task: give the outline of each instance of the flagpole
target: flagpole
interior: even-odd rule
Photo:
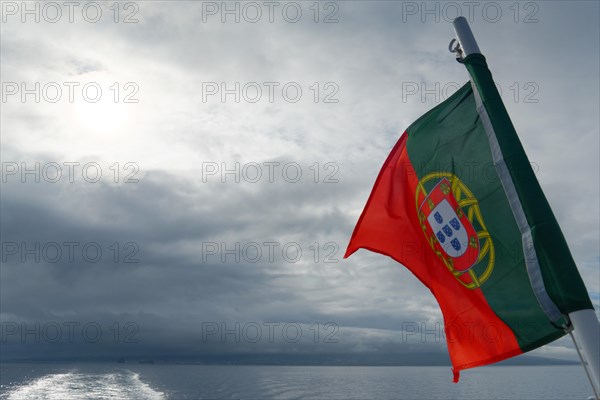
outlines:
[[[474,36],[468,23],[466,19],[462,16],[454,19],[453,24],[454,28],[460,47],[459,49],[461,58],[463,58],[471,54],[481,54],[481,53]]]
[[[594,310],[588,309],[572,312],[569,315],[573,329],[574,338],[572,339],[577,347],[578,343],[586,360],[591,377],[595,384],[595,396],[599,399],[598,395],[600,392],[600,324]]]
[[[600,323],[593,309],[585,309],[572,312],[568,315],[571,325],[566,330],[569,334],[573,333],[575,336],[571,335],[583,366],[590,381],[595,397],[599,400],[598,393],[600,393]],[[466,19],[462,16],[457,18],[453,21],[453,25],[458,42],[454,39],[450,42],[449,51],[456,53],[457,60],[461,61],[468,56],[472,54],[482,54]],[[579,351],[579,347],[582,349],[583,357]]]

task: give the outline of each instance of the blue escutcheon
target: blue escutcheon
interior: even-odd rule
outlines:
[[[451,237],[452,237],[453,233],[452,229],[447,225],[444,225],[442,228],[442,229],[446,236]]]
[[[438,239],[438,240],[440,243],[444,243],[446,239],[444,234],[440,231],[438,231],[436,235]]]
[[[453,229],[457,231],[460,230],[461,225],[457,218],[454,218],[449,222]]]
[[[461,245],[458,239],[455,238],[450,242],[452,246],[456,251],[460,251],[461,247]]]

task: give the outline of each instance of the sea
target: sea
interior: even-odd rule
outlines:
[[[366,367],[360,366],[255,366],[156,364],[85,363],[71,364],[40,363],[0,363],[0,399],[56,399],[60,400],[81,399],[341,399],[465,399],[489,400],[512,399],[524,400],[531,399],[568,399],[587,400],[592,394],[582,367],[578,365],[536,366],[492,366],[463,371],[459,384],[452,383],[452,375],[449,367],[429,366]]]

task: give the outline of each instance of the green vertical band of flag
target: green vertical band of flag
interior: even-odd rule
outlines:
[[[527,270],[532,288],[540,305],[549,319],[556,323],[561,323],[561,314],[567,314],[579,310],[593,308],[586,289],[561,231],[545,196],[537,180],[492,78],[484,56],[480,54],[471,54],[463,60],[470,74],[478,96],[480,115],[490,139],[490,147],[498,153],[494,160],[496,167],[504,169],[503,187],[511,203],[514,216],[520,226],[523,244],[523,252],[526,257]]]

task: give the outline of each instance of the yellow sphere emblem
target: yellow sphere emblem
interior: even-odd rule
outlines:
[[[416,210],[422,230],[429,244],[436,255],[459,282],[468,289],[475,289],[481,286],[490,276],[493,270],[495,259],[495,252],[492,239],[486,228],[477,199],[465,184],[454,174],[446,172],[435,172],[426,175],[419,181],[415,195]]]

